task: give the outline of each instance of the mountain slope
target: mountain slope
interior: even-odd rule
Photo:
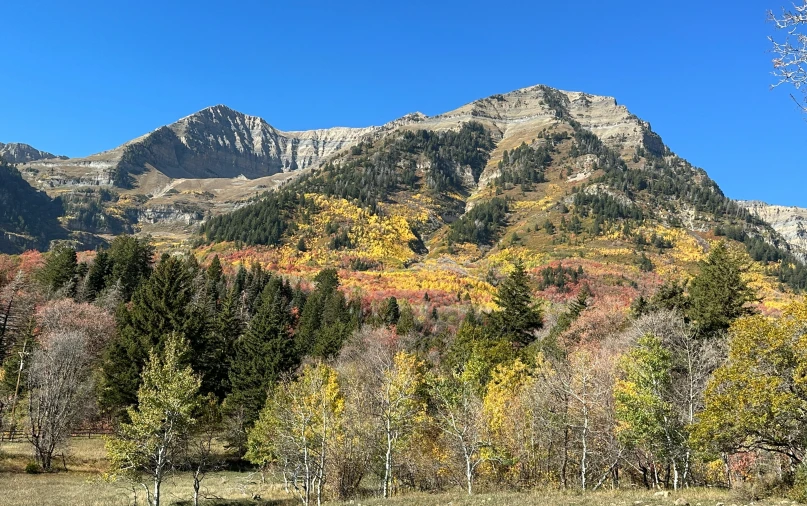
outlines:
[[[807,209],[791,206],[770,205],[759,201],[738,201],[738,204],[749,210],[753,214],[769,224],[803,257],[807,254]]]
[[[17,143],[7,143],[9,144],[0,143],[0,157],[9,163],[16,164],[26,163],[46,159],[54,159],[58,158],[63,159],[67,157],[59,157],[50,153],[39,150],[27,144]]]
[[[43,192],[33,189],[21,176],[17,169],[0,161],[0,253],[18,253],[28,249],[47,249],[51,240],[67,238],[67,234],[58,221],[61,211],[59,203],[53,201]]]
[[[335,155],[326,164],[256,203],[208,222],[202,230],[208,242],[234,241],[239,245],[270,246],[262,254],[267,263],[302,270],[334,264],[358,273],[369,268],[380,276],[414,276],[450,266],[476,282],[486,283],[517,257],[533,268],[572,261],[575,267],[609,271],[607,283],[640,287],[659,277],[686,276],[715,241],[728,240],[752,262],[760,283],[775,291],[778,282],[800,290],[807,282],[807,272],[779,234],[763,221],[726,197],[706,173],[672,153],[648,124],[611,99],[538,86],[480,100],[440,116],[422,117]],[[616,279],[607,265],[620,265]]]
[[[243,114],[221,105],[204,109],[111,150],[84,158],[61,160],[36,160],[26,165],[24,169],[37,174],[36,181],[40,186],[49,187],[84,185],[113,185],[124,188],[138,185],[138,176],[148,172],[156,172],[171,179],[235,178],[241,176],[252,179],[305,168],[318,164],[320,160],[347,146],[357,143],[362,137],[378,128],[337,128],[297,132],[281,132],[260,118]]]

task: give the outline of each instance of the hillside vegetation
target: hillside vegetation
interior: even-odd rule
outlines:
[[[93,234],[119,234],[93,252],[58,242],[46,255],[31,251],[0,259],[0,430],[25,435],[31,462],[0,465],[13,472],[47,473],[42,481],[58,480],[60,454],[70,455],[70,432],[80,429],[109,432],[100,460],[108,482],[126,484],[155,506],[174,497],[195,501],[235,500],[230,473],[255,473],[242,490],[304,505],[324,502],[464,504],[553,500],[561,504],[694,501],[751,503],[773,497],[807,500],[805,348],[807,270],[796,252],[768,225],[726,197],[705,173],[674,154],[649,126],[609,99],[539,86],[481,100],[437,117],[416,116],[368,133],[280,184],[208,219],[187,243],[126,235],[128,211],[152,199],[122,188],[73,191],[59,196],[62,221]]]

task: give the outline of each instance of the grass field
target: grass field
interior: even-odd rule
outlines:
[[[67,470],[45,474],[24,474],[25,465],[32,460],[29,446],[25,443],[5,443],[0,446],[0,506],[126,506],[135,504],[132,485],[127,482],[112,482],[104,480],[103,475],[106,465],[102,438],[83,439],[75,438],[64,460]],[[470,497],[458,490],[439,494],[406,494],[388,499],[372,498],[330,503],[336,506],[521,506],[671,506],[685,504],[692,506],[751,506],[783,506],[797,503],[781,498],[753,501],[736,492],[711,489],[695,489],[669,493],[666,497],[653,491],[624,489],[617,491],[605,491],[588,494],[554,491],[481,493]],[[221,472],[208,475],[203,482],[204,505],[261,505],[290,506],[300,503],[276,483],[262,482],[260,474],[245,472]],[[163,483],[163,504],[189,504],[192,493],[191,478],[187,473],[174,473]],[[137,493],[137,505],[145,504],[144,491],[135,489]]]

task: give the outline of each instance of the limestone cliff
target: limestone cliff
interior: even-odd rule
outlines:
[[[67,158],[65,157],[58,157],[53,154],[39,150],[27,144],[19,143],[7,143],[9,144],[0,143],[0,156],[9,163],[20,164],[45,159]]]
[[[775,230],[803,257],[807,256],[807,209],[793,206],[770,205],[760,201],[738,201],[738,203],[769,224]]]

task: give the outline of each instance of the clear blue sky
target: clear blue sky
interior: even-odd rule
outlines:
[[[416,110],[430,115],[444,112],[475,99],[540,83],[563,89],[613,96],[639,117],[648,120],[675,152],[707,170],[729,196],[807,207],[805,148],[807,117],[797,110],[786,89],[769,90],[772,82],[766,10],[790,3],[765,1],[716,2],[580,1],[360,1],[322,2],[298,1],[142,1],[138,2],[10,0],[4,3],[0,39],[2,55],[0,142],[24,142],[58,154],[82,156],[110,148],[209,105],[220,103],[259,117],[284,130],[380,124]]]

